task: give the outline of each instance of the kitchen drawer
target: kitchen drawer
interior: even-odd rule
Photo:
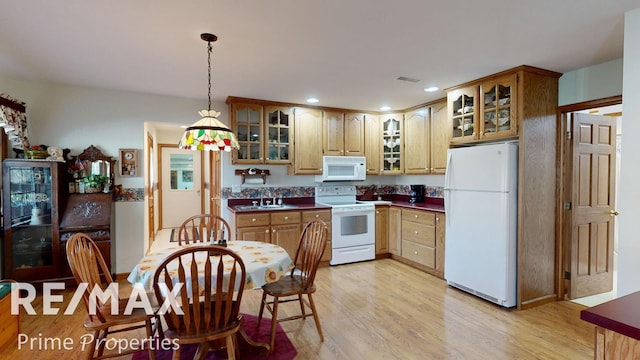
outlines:
[[[327,226],[330,226],[331,218],[331,210],[319,210],[315,211],[306,211],[302,213],[302,223],[303,225],[314,219],[320,219],[327,223]]]
[[[416,243],[411,241],[403,240],[402,243],[402,257],[429,267],[435,268],[435,249],[436,248]]]
[[[257,226],[264,225],[269,225],[270,217],[270,213],[253,213],[249,214],[236,214],[236,222],[235,227]]]
[[[435,246],[435,242],[436,232],[435,226],[412,222],[410,221],[403,221],[402,224],[401,235],[402,233],[402,240],[408,240],[433,247]]]
[[[435,213],[427,211],[414,210],[406,209],[402,209],[402,218],[403,222],[408,221],[416,222],[429,225],[435,225]]]
[[[288,224],[299,224],[301,221],[301,216],[299,211],[277,211],[271,213],[271,225]]]

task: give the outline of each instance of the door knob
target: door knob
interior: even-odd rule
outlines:
[[[620,213],[616,210],[612,210],[614,209],[610,210],[610,216],[618,216],[619,214]]]

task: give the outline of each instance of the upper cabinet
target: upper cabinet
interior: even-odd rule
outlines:
[[[364,114],[360,113],[345,113],[337,111],[323,111],[323,151],[324,155],[341,156],[363,156],[364,152],[364,128]]]
[[[381,114],[382,132],[382,174],[402,174],[404,171],[403,131],[403,114]]]
[[[459,143],[477,139],[477,132],[476,132],[478,113],[478,86],[468,86],[470,87],[460,88],[447,93],[448,108],[450,119],[450,125],[452,128],[452,134],[451,143]]]
[[[323,126],[323,111],[313,108],[296,107],[294,111],[295,127],[295,139],[293,173],[297,175],[317,175],[322,174],[322,137],[318,134],[322,134]]]
[[[447,109],[447,103],[445,99],[431,105],[431,125],[430,140],[431,149],[430,153],[431,157],[430,172],[432,174],[444,174],[446,170],[447,160],[447,152],[451,139],[452,130],[449,124]]]
[[[232,162],[240,164],[290,164],[290,145],[293,119],[291,107],[270,105],[246,102],[231,102],[230,110],[231,114],[231,125],[236,134],[240,148],[233,151]]]
[[[380,137],[381,131],[380,119],[378,115],[370,114],[364,114],[365,124],[365,146],[364,155],[366,158],[366,171],[367,175],[376,175],[380,174],[381,156],[381,144]]]
[[[515,94],[517,74],[510,74],[500,78],[482,83],[480,86],[480,126],[479,139],[487,139],[509,137],[513,136],[517,134],[516,118],[517,98],[511,94]]]
[[[466,143],[519,137],[521,125],[526,116],[524,112],[526,107],[535,106],[539,104],[547,105],[547,97],[545,93],[548,79],[557,79],[557,73],[528,66],[521,66],[498,73],[451,88],[447,90],[449,125],[452,131],[451,145]]]
[[[423,107],[411,111],[404,114],[404,146],[406,150],[404,164],[405,170],[405,174],[429,174],[431,169],[431,146],[430,136],[431,114],[429,107]]]

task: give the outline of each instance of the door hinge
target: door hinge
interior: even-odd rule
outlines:
[[[567,131],[566,134],[566,139],[568,140],[572,140],[572,131]]]
[[[564,279],[566,280],[570,280],[571,278],[570,273],[569,271],[565,271],[564,274]]]
[[[564,210],[571,210],[572,206],[572,203],[570,202],[565,202],[564,205]]]

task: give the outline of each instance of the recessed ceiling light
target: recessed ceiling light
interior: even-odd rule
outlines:
[[[387,111],[391,109],[389,106],[383,106],[379,109],[382,111]]]
[[[439,90],[439,88],[435,86],[431,86],[433,87],[428,87],[424,89],[424,91],[429,92],[433,92]]]
[[[319,101],[319,99],[315,98],[309,98],[305,101],[308,103],[318,103]]]

